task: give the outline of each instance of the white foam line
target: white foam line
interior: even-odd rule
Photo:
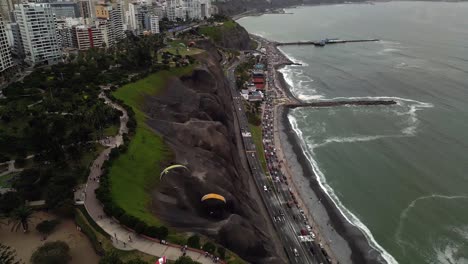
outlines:
[[[390,264],[397,264],[397,260],[381,246],[377,242],[370,231],[359,219],[359,218],[350,211],[344,206],[336,195],[334,191],[327,183],[323,173],[320,170],[317,163],[313,158],[313,154],[305,148],[306,144],[303,139],[302,132],[298,129],[297,121],[293,116],[289,115],[289,119],[291,126],[295,132],[298,136],[301,142],[301,148],[305,155],[308,160],[312,166],[313,171],[319,184],[323,191],[327,194],[343,216],[347,221],[361,230],[366,238],[369,242],[370,246],[379,252],[386,262]]]
[[[278,50],[287,58],[291,61],[295,63],[302,64],[300,65],[290,65],[293,66],[308,66],[308,64],[303,61],[300,60],[295,58],[291,55],[288,54],[281,49],[282,48],[277,47]]]
[[[395,238],[397,242],[401,247],[402,245],[400,244],[408,244],[401,239],[401,234],[403,227],[404,222],[406,219],[411,209],[415,207],[418,201],[429,199],[450,199],[448,200],[455,199],[468,199],[468,196],[460,196],[462,195],[455,196],[451,196],[436,194],[430,194],[432,195],[422,196],[417,198],[410,202],[408,206],[400,213],[399,224],[398,222],[397,230],[395,234]]]
[[[322,147],[331,143],[348,143],[357,142],[370,141],[379,139],[386,138],[405,137],[402,135],[377,135],[373,136],[366,136],[346,137],[334,137],[326,139],[325,142],[319,144],[315,144],[311,145],[312,149],[320,147]]]
[[[416,130],[419,123],[416,112],[424,108],[432,108],[433,104],[405,98],[398,97],[378,96],[373,97],[337,97],[330,99],[325,100],[395,100],[397,103],[397,105],[403,105],[403,102],[414,103],[414,105],[410,105],[409,111],[404,113],[398,113],[398,115],[403,115],[407,114],[410,116],[409,119],[410,126],[402,130],[402,133],[409,136],[413,136],[416,134]]]

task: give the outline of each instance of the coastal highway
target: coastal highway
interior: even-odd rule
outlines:
[[[235,79],[235,70],[240,61],[235,61],[227,70],[226,74],[230,85],[234,108],[241,131],[244,148],[246,155],[254,181],[259,191],[266,208],[272,220],[279,237],[283,244],[284,249],[291,263],[303,264],[308,263],[328,263],[324,259],[320,257],[320,249],[315,243],[307,242],[301,242],[300,237],[301,229],[305,229],[305,224],[299,212],[293,212],[287,206],[287,195],[281,188],[279,192],[274,191],[277,187],[273,184],[272,180],[265,175],[262,169],[260,161],[256,151],[256,147],[250,134],[250,129],[243,105],[242,98],[237,90]],[[312,254],[310,247],[313,247],[315,254]]]

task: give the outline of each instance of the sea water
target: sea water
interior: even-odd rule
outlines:
[[[277,41],[318,40],[328,38],[352,39],[377,38],[379,42],[353,43],[329,45],[322,48],[311,46],[282,46],[282,52],[303,66],[289,66],[281,70],[294,95],[303,101],[362,99],[387,99],[397,101],[397,106],[355,106],[324,108],[296,108],[289,114],[289,121],[298,134],[323,188],[339,207],[345,217],[362,230],[371,245],[379,251],[388,262],[409,263],[468,263],[468,3],[424,2],[388,2],[372,4],[352,4],[313,6],[288,9],[294,15],[268,15],[244,18],[238,21],[250,32]]]

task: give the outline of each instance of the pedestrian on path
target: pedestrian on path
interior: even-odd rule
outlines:
[[[132,242],[132,239],[130,235],[129,236],[128,241],[131,242]]]
[[[117,238],[116,232],[115,234],[114,232],[114,237]]]

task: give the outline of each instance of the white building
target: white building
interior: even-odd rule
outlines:
[[[5,24],[3,20],[3,18],[0,14],[0,76],[3,76],[3,73],[8,69],[14,66],[11,54],[10,45],[7,37]]]
[[[53,12],[57,18],[62,18],[69,17],[73,18],[80,17],[79,7],[78,7],[77,3],[71,2],[51,2],[50,4]]]
[[[25,54],[25,62],[31,65],[35,65],[43,63],[48,64],[54,64],[60,61],[62,56],[56,32],[57,26],[55,20],[50,4],[44,3],[29,3],[25,4],[19,4],[15,5],[15,15],[18,26],[19,26]]]
[[[157,34],[160,33],[159,24],[159,18],[157,15],[151,14],[147,14],[145,18],[145,29],[149,31],[149,32],[153,34]]]
[[[104,39],[105,42],[108,47],[112,46],[120,40],[125,38],[122,7],[120,3],[113,4],[100,4],[95,6],[97,22],[96,20],[96,26],[105,34]]]
[[[167,16],[169,20],[174,21],[178,18],[183,20],[190,19],[202,19],[207,18],[211,16],[211,0],[166,0],[166,10]]]

